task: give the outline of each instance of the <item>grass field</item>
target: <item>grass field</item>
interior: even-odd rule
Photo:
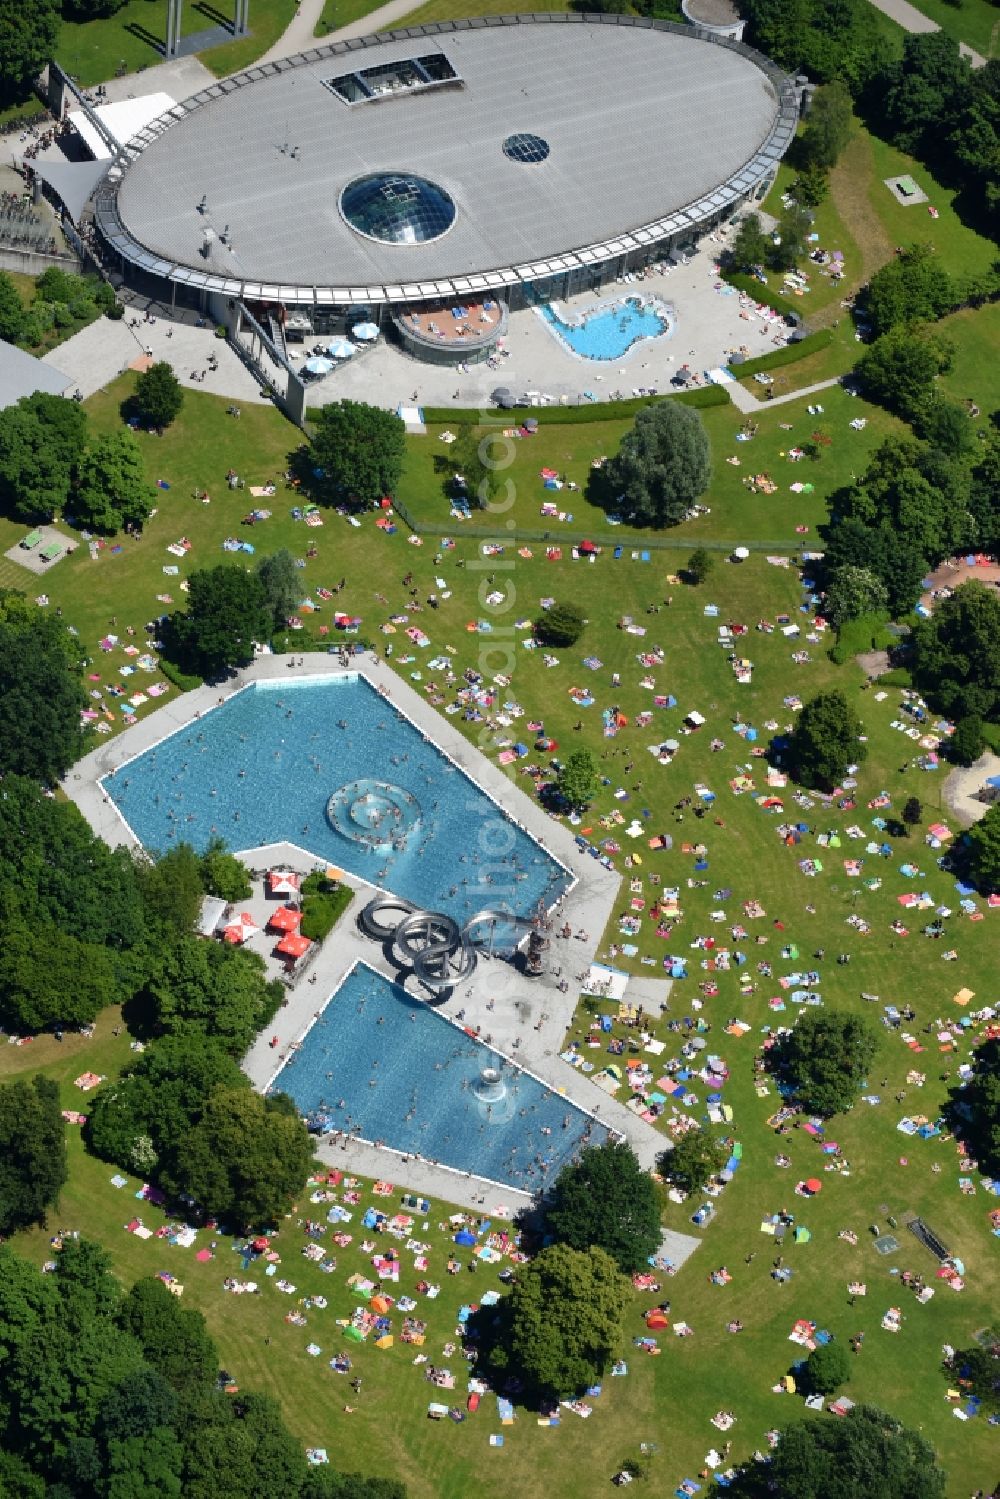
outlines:
[[[327,37],[331,32],[357,21],[379,8],[380,0],[324,0],[322,12],[313,33],[319,40]]]
[[[997,14],[997,7],[989,0],[961,0],[956,4],[941,0],[912,0],[918,10],[935,22],[947,35],[970,46],[982,56],[989,59],[1000,55],[1000,19]]]
[[[156,0],[130,0],[113,16],[86,22],[63,21],[55,55],[61,66],[85,88],[112,79],[122,65],[132,74],[163,61],[162,50],[165,34],[165,6]],[[202,53],[201,61],[220,78],[249,65],[276,42],[295,14],[296,0],[256,0],[250,11],[250,35]],[[184,6],[183,35],[188,35],[232,20],[232,7],[201,0]]]
[[[975,921],[956,913],[939,944],[920,935],[927,917],[901,907],[897,896],[915,890],[957,910],[954,880],[939,868],[923,830],[940,812],[942,774],[907,768],[916,747],[897,730],[899,691],[877,698],[857,668],[831,665],[825,636],[811,641],[797,572],[755,555],[739,568],[718,557],[714,574],[697,590],[668,581],[696,542],[781,541],[784,555],[813,543],[829,491],[856,470],[891,422],[839,390],[824,393],[822,418],[810,419],[801,402],[762,412],[752,442],[734,441],[743,419],[732,407],[705,412],[717,461],[708,516],[671,534],[679,549],[632,562],[634,533],[619,530],[623,559],[546,562],[542,544],[487,562],[457,522],[453,551],[408,545],[406,527],[387,537],[368,515],[356,529],[331,512],[318,531],[294,523],[280,476],[299,435],[269,407],[245,407],[239,424],[225,416],[223,400],[189,393],[182,416],[163,438],[142,436],[150,478],[170,482],[142,540],[91,563],[84,548],[56,567],[43,586],[95,655],[104,688],[125,659],[95,651],[111,615],[137,628],[163,608],[158,591],[183,599],[164,546],[184,534],[194,543],[180,571],[221,561],[225,535],[249,537],[260,552],[286,545],[304,561],[303,593],[347,577],[337,605],[363,616],[362,634],[395,646],[393,665],[433,697],[438,694],[422,659],[379,630],[408,601],[400,578],[412,570],[420,600],[445,576],[451,596],[419,616],[435,651],[452,646],[456,674],[480,661],[483,570],[505,597],[495,619],[536,617],[541,596],[575,597],[590,618],[583,639],[549,668],[539,652],[518,649],[507,691],[562,747],[590,746],[606,781],[581,831],[624,845],[615,862],[649,905],[664,885],[678,887],[682,915],[662,938],[644,910],[634,956],[612,959],[646,977],[660,976],[667,953],[686,957],[690,976],[674,985],[669,1012],[651,1027],[673,1058],[682,1039],[668,1024],[689,1014],[710,1025],[709,1046],[731,1069],[725,1092],[744,1159],[697,1254],[664,1290],[694,1337],[663,1335],[660,1359],[627,1346],[628,1378],[608,1380],[589,1422],[565,1412],[560,1429],[540,1429],[524,1411],[499,1451],[486,1445],[496,1422],[491,1400],[462,1427],[425,1419],[431,1391],[407,1348],[349,1347],[365,1389],[349,1415],[345,1384],[325,1363],[343,1344],[333,1321],[355,1305],[346,1277],[367,1264],[355,1240],[329,1277],[300,1257],[304,1238],[294,1219],[281,1229],[282,1275],[331,1303],[298,1329],[283,1320],[294,1303],[265,1282],[259,1299],[224,1294],[222,1276],[240,1269],[223,1239],[214,1262],[122,1232],[137,1205],[74,1140],[71,1179],[51,1222],[102,1239],[124,1279],[169,1268],[184,1281],[186,1301],[205,1311],[226,1365],[244,1386],[271,1388],[302,1443],[326,1445],[348,1465],[404,1476],[414,1499],[458,1499],[469,1492],[560,1499],[601,1492],[622,1459],[644,1440],[658,1445],[649,1492],[666,1496],[721,1442],[709,1419],[720,1407],[735,1410],[734,1458],[762,1444],[766,1429],[804,1414],[801,1401],[770,1390],[801,1350],[786,1340],[796,1317],[811,1318],[841,1339],[866,1332],[846,1393],[886,1405],[937,1445],[955,1499],[993,1481],[994,1433],[981,1421],[954,1421],[937,1364],[943,1341],[960,1346],[996,1317],[996,1252],[986,1216],[994,1199],[959,1191],[960,1166],[952,1141],[908,1139],[894,1127],[906,1111],[936,1119],[966,1040],[947,1053],[927,1023],[963,1019],[951,996],[964,984],[985,1004],[994,994],[996,912]],[[880,1099],[829,1126],[851,1173],[825,1172],[819,1146],[801,1131],[779,1139],[766,1122],[780,1100],[758,1096],[750,1064],[765,1027],[796,1013],[779,980],[804,967],[820,969],[824,1002],[881,1016],[881,1004],[912,1002],[920,1054],[887,1029],[870,1088]],[[795,715],[785,698],[840,684],[863,715],[869,751],[851,807],[814,801],[785,811],[842,845],[785,847],[774,815],[729,786],[742,767],[764,789],[760,747]],[[515,521],[531,529],[542,525],[540,467],[550,466],[585,484],[591,458],[614,450],[622,425],[558,426],[541,415],[540,435],[514,444]],[[64,1107],[81,1104],[71,1079],[87,1067],[111,1078],[130,1055],[109,1011],[93,1037],[0,1048],[0,1076],[42,1068],[64,1085]],[[457,1355],[442,1356],[460,1305],[495,1284],[493,1271],[446,1276],[442,1208],[435,1203],[424,1234],[441,1297],[418,1305],[428,1324],[427,1355],[462,1374]],[[889,1273],[895,1267],[933,1274],[933,1261],[901,1227],[906,1213],[922,1213],[967,1265],[967,1289],[958,1296],[938,1281],[934,1300],[920,1307]],[[418,516],[451,527],[437,460],[448,452],[435,433],[410,441],[402,495]],[[895,812],[910,793],[924,802],[923,824],[886,859],[864,853],[875,813],[868,803],[886,789]],[[759,1232],[762,1214],[792,1210],[813,1237],[785,1251],[795,1276],[784,1288],[768,1278],[774,1241]],[[995,390],[993,373],[976,374],[993,326],[976,315],[959,322],[961,394]],[[240,530],[248,499],[222,482],[231,465],[251,483],[278,480],[269,522]],[[709,720],[665,768],[645,752],[695,707]],[[749,626],[737,648],[754,662],[751,684],[739,686],[716,632],[721,621]],[[97,429],[113,429],[132,375],[86,404]],[[780,452],[809,436],[819,420],[834,440],[816,463],[789,464]],[[655,855],[612,820],[616,813],[674,837],[674,851]],[[902,1249],[886,1262],[874,1254],[867,1226],[897,1216]],[[673,805],[701,784],[718,797],[706,818],[675,823]],[[745,967],[725,966],[694,944],[705,936],[748,954]],[[562,530],[581,535],[601,517],[566,489],[555,496],[586,523]],[[630,721],[615,740],[604,738],[600,711],[614,704]],[[779,487],[772,497],[747,493],[742,475],[768,471]],[[621,945],[616,917],[632,913],[626,882],[601,951]],[[803,627],[798,640],[754,628],[783,614]],[[743,939],[730,936],[751,898],[766,910]],[[656,692],[674,694],[679,706],[639,725]],[[808,1202],[793,1195],[797,1180],[818,1173],[824,1192]],[[881,1331],[881,1314],[895,1304],[906,1314],[899,1336]],[[36,1261],[47,1257],[47,1234],[40,1231],[18,1241]],[[641,1333],[649,1295],[636,1298],[625,1341]],[[694,1204],[666,1208],[666,1222],[687,1229]],[[3,560],[0,584],[38,587]],[[734,1277],[725,1289],[710,1284],[708,1272],[725,1263]],[[626,613],[647,629],[645,640],[615,627]],[[662,644],[664,664],[650,669],[636,655]],[[865,1280],[869,1295],[850,1307],[846,1283]],[[823,872],[810,878],[798,867],[802,856],[821,857]],[[569,689],[591,688],[595,706],[581,711]],[[412,1292],[417,1276],[406,1255],[399,1292]],[[694,1082],[695,1116],[704,1114],[706,1087]],[[751,1027],[741,1038],[725,1031],[736,1016]],[[0,541],[8,546],[24,529],[3,524]],[[758,730],[756,747],[737,735],[736,724]],[[865,860],[859,877],[843,867],[849,855]],[[607,1063],[605,1036],[587,1058]],[[812,495],[792,495],[795,481],[815,483]],[[866,937],[845,923],[852,916],[869,923]],[[746,1325],[738,1338],[724,1330],[734,1316]],[[856,1248],[837,1237],[843,1227],[859,1235]],[[320,1359],[304,1352],[311,1337],[324,1349]],[[209,489],[210,506],[192,499],[193,489]],[[847,423],[863,413],[869,425],[857,433]],[[584,1041],[589,1010],[571,1033]],[[889,929],[902,916],[910,935]],[[147,1225],[162,1218],[143,1204]],[[695,870],[697,844],[708,869]]]

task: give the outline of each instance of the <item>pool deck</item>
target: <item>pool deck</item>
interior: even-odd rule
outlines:
[[[573,874],[575,883],[558,904],[554,929],[566,923],[586,937],[551,937],[548,974],[533,980],[505,961],[482,957],[474,973],[441,1008],[452,1019],[464,1009],[463,1025],[480,1028],[483,1039],[632,1143],[644,1167],[652,1168],[668,1140],[558,1057],[575,1010],[582,978],[588,971],[618,896],[620,876],[579,850],[571,833],[538,806],[383,661],[369,652],[356,656],[345,674],[335,655],[263,656],[221,686],[206,686],[172,698],[150,716],[87,754],[69,773],[62,785],[97,834],[112,846],[140,846],[99,783],[101,778],[228,700],[237,691],[254,682],[286,679],[291,669],[299,679],[361,674]],[[378,944],[361,934],[356,914],[375,889],[349,874],[356,897],[335,930],[288,989],[288,996],[275,1021],[248,1052],[243,1065],[256,1088],[265,1088],[293,1043],[299,1040],[355,962],[363,961],[393,981],[399,977]],[[520,1190],[354,1140],[346,1148],[317,1141],[317,1156],[329,1165],[393,1181],[419,1193],[468,1207],[517,1211],[531,1200]],[[327,862],[292,844],[276,844],[240,851],[252,867],[279,866],[304,871]],[[239,906],[263,917],[268,906],[257,886],[253,898]],[[566,994],[557,987],[560,971],[570,982]],[[250,948],[259,951],[271,945],[258,938]],[[701,1242],[691,1235],[687,1253]]]

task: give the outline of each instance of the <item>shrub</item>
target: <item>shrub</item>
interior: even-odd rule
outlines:
[[[971,766],[984,752],[986,745],[983,720],[974,716],[966,716],[959,721],[953,735],[947,742],[947,751],[949,759],[959,766]]]
[[[536,633],[542,643],[560,647],[568,647],[576,643],[583,631],[586,621],[582,612],[575,604],[557,601],[539,617],[535,626]]]
[[[782,367],[798,361],[829,346],[833,340],[833,331],[827,327],[807,335],[803,338],[755,358],[747,360],[737,368],[739,379],[760,372]]]
[[[842,1344],[834,1341],[814,1348],[805,1363],[804,1375],[810,1394],[831,1395],[850,1378],[850,1358]]]
[[[722,270],[722,278],[729,284],[749,294],[757,301],[772,308],[796,324],[801,321],[801,313],[790,301],[755,278],[738,272]]]
[[[306,893],[304,886],[303,911],[300,926],[303,935],[314,941],[321,941],[327,937],[351,901],[352,893],[349,887],[327,883],[325,890]]]

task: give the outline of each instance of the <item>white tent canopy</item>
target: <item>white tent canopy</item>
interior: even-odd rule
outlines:
[[[164,92],[156,92],[134,98],[97,106],[94,112],[114,138],[123,145],[154,120],[176,106],[175,98]],[[102,137],[82,110],[72,110],[67,117],[96,161],[110,160],[112,154]]]

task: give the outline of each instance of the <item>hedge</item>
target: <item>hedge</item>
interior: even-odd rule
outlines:
[[[162,673],[171,683],[182,691],[190,691],[203,685],[203,679],[197,675],[184,673],[179,667],[162,655],[159,659],[159,666]]]
[[[730,398],[724,387],[708,385],[674,394],[594,403],[576,406],[517,407],[502,411],[491,407],[485,412],[479,408],[423,407],[424,422],[429,425],[475,425],[487,418],[505,417],[515,423],[529,416],[550,425],[574,424],[632,418],[640,409],[668,398],[700,409],[728,404]]]
[[[799,340],[752,359],[748,359],[734,370],[740,378],[794,363],[830,345],[833,340],[833,331],[828,328],[823,328]]]
[[[316,892],[304,895],[300,929],[303,935],[314,941],[322,941],[330,932],[350,903],[353,893],[351,887],[341,885],[327,893]]]
[[[744,273],[722,270],[721,275],[723,280],[738,290],[745,292],[758,302],[766,305],[786,317],[791,317],[797,322],[802,321],[802,313],[793,303],[753,277]]]

